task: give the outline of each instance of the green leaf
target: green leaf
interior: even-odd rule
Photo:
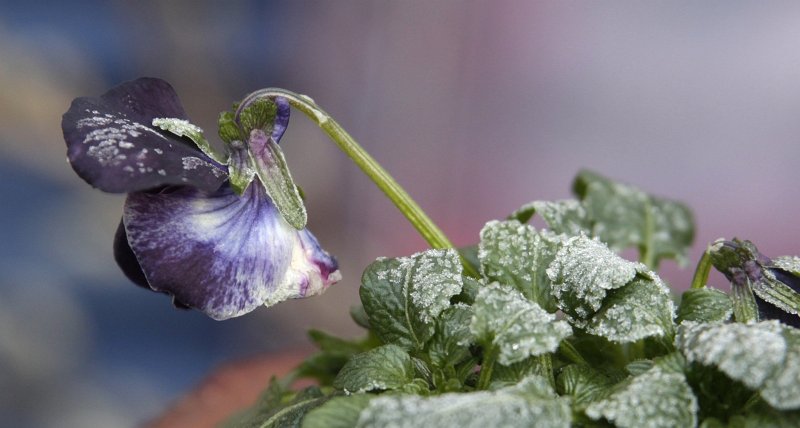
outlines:
[[[729,320],[733,313],[733,303],[731,299],[727,294],[716,289],[704,287],[700,288],[690,289],[683,293],[676,320],[679,324],[684,321],[707,322],[723,322]]]
[[[581,171],[573,184],[573,190],[580,198],[590,220],[592,233],[617,251],[631,247],[638,247],[644,262],[654,269],[661,258],[675,258],[683,264],[686,260],[686,254],[693,240],[694,228],[691,212],[686,206],[678,202],[651,196],[634,187],[615,182],[590,171]]]
[[[800,409],[800,330],[792,328],[785,327],[782,332],[787,348],[786,356],[781,367],[766,381],[763,388],[760,393],[762,398],[773,407],[780,410],[789,410]]]
[[[586,365],[570,365],[563,368],[557,379],[556,383],[558,391],[562,394],[571,396],[576,406],[583,408],[590,403],[606,397],[612,392],[611,388],[620,380],[619,376],[610,376],[591,367]]]
[[[245,428],[299,428],[304,416],[311,410],[319,406],[329,399],[316,387],[310,387],[294,395],[281,390],[271,387],[259,403],[248,410],[236,416],[224,424],[228,427]]]
[[[349,393],[377,390],[389,390],[398,389],[409,383],[414,379],[415,369],[411,358],[403,348],[390,343],[360,354],[353,355],[340,371],[333,384],[337,388],[342,389]]]
[[[630,427],[640,428],[655,427],[696,427],[698,409],[697,400],[682,374],[662,370],[658,366],[654,368],[615,387],[615,391],[605,398],[590,404],[586,409],[586,414],[591,418],[597,420],[603,418],[621,428]]]
[[[542,356],[535,356],[526,358],[520,361],[507,365],[498,364],[494,367],[491,374],[491,381],[493,389],[497,385],[503,386],[516,384],[525,378],[532,375],[545,376],[549,376],[548,371],[552,368],[548,366],[546,367],[541,360]]]
[[[462,283],[462,267],[457,251],[451,250],[431,250],[408,257],[392,259],[379,259],[368,267],[364,273],[360,290],[361,301],[369,318],[372,329],[384,343],[393,343],[411,351],[421,351],[434,332],[435,318],[450,305],[450,298],[461,291]]]
[[[362,305],[356,305],[350,307],[350,313],[351,317],[356,324],[365,329],[370,329],[370,325],[368,316]]]
[[[494,221],[488,222],[481,231],[478,257],[480,261],[482,274],[490,281],[495,281],[512,286],[518,290],[527,298],[535,302],[550,312],[555,312],[556,309],[552,298],[550,281],[546,273],[547,267],[553,259],[561,241],[561,237],[545,231],[538,232],[532,227],[513,220],[504,222]]]
[[[253,146],[250,147],[250,163],[273,202],[285,220],[296,229],[301,230],[305,227],[307,220],[307,213],[299,191],[295,185],[282,151],[277,142],[266,134],[262,138],[267,138],[262,153],[253,153]],[[259,129],[252,132],[261,132]]]
[[[675,341],[676,345],[690,363],[695,362],[708,366],[714,366],[731,378],[740,381],[752,389],[758,389],[780,368],[785,358],[787,349],[786,343],[781,333],[780,323],[776,321],[763,322],[752,324],[733,323],[729,324],[700,324],[688,321],[680,325]]]
[[[494,283],[480,290],[473,306],[474,313],[470,325],[470,331],[475,336],[475,341],[483,347],[485,352],[495,348],[499,351],[498,360],[502,365],[508,365],[532,356],[554,352],[558,347],[560,341],[571,334],[572,330],[566,322],[556,320],[555,315],[550,314],[535,303],[525,299],[523,295],[510,287]]]
[[[352,355],[367,351],[380,345],[376,337],[370,333],[366,338],[357,340],[348,340],[335,337],[317,330],[311,330],[309,334],[313,342],[322,350],[310,356],[301,363],[296,370],[296,377],[301,378],[312,378],[318,380],[321,386],[331,385],[336,376]]]
[[[792,287],[780,281],[770,269],[764,269],[762,279],[751,283],[752,290],[755,295],[779,308],[785,312],[796,315],[800,314],[800,293],[796,292]],[[800,285],[800,279],[796,282]]]
[[[534,376],[524,380],[517,385],[493,391],[483,391],[468,393],[449,393],[431,397],[405,396],[381,396],[372,400],[361,415],[357,427],[364,428],[393,427],[397,428],[426,427],[448,428],[527,427],[535,426],[541,428],[557,427],[569,428],[571,423],[571,413],[568,399],[558,397],[543,378]]]
[[[771,266],[779,269],[784,270],[795,275],[796,276],[800,276],[800,257],[794,256],[782,256],[773,259]]]
[[[603,302],[601,309],[588,320],[585,328],[588,333],[603,337],[613,342],[622,343],[628,343],[635,342],[648,337],[671,337],[674,333],[673,317],[674,305],[667,288],[654,273],[652,279],[638,276],[625,287],[611,291]]]
[[[442,368],[448,365],[455,365],[467,359],[470,355],[469,346],[472,336],[469,329],[469,325],[473,312],[470,307],[462,304],[456,304],[443,311],[436,323],[435,332],[430,341],[427,351],[432,364],[437,367]]]
[[[622,287],[632,281],[638,272],[644,270],[643,266],[623,259],[614,253],[603,243],[584,236],[570,237],[564,242],[547,269],[547,274],[552,283],[552,290],[558,307],[573,321],[578,325],[600,309],[608,291]]]
[[[193,141],[198,148],[205,154],[218,163],[227,164],[227,156],[222,152],[218,150],[214,147],[206,140],[202,129],[186,120],[175,118],[153,118],[152,125],[157,127],[180,137],[186,137]]]
[[[509,219],[515,219],[523,223],[527,222],[534,214],[539,214],[545,222],[550,230],[557,234],[564,234],[570,236],[578,235],[582,233],[592,233],[591,225],[586,211],[579,201],[571,200],[547,201],[535,201],[525,205],[510,215]]]
[[[354,394],[350,395],[334,397],[322,405],[314,409],[307,414],[303,420],[302,428],[350,428],[355,426],[362,411],[376,395],[370,394]]]

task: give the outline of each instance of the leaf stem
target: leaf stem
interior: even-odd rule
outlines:
[[[254,102],[260,99],[281,97],[286,99],[293,107],[301,111],[320,127],[336,144],[378,187],[394,204],[432,248],[441,249],[454,248],[452,243],[408,194],[375,159],[370,156],[330,115],[319,107],[311,98],[288,90],[277,88],[267,88],[253,92],[242,101],[236,111],[235,116],[236,122],[243,110]],[[462,257],[465,273],[475,277],[479,276],[473,267]]]
[[[490,384],[494,365],[499,352],[498,347],[494,346],[493,347],[486,349],[481,365],[477,387],[478,390],[487,390]]]
[[[702,288],[706,286],[712,265],[710,254],[710,247],[706,249],[698,262],[692,281],[691,286],[692,289],[697,289]]]

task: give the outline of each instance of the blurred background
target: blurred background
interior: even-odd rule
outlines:
[[[59,117],[75,96],[98,95],[117,83],[143,76],[161,77],[174,85],[193,121],[215,136],[217,114],[252,90],[272,85],[311,95],[399,180],[457,245],[473,244],[484,221],[502,217],[529,200],[569,198],[572,178],[579,168],[589,168],[659,195],[685,201],[694,209],[698,231],[691,259],[696,261],[708,241],[724,236],[750,238],[768,255],[798,254],[800,122],[800,2],[703,2],[351,1],[136,1],[0,2],[0,249],[0,420],[15,427],[130,426],[149,420],[223,362],[268,352],[309,349],[305,331],[312,326],[350,337],[360,334],[346,312],[357,300],[360,271],[377,256],[400,256],[424,249],[426,245],[374,186],[304,117],[297,113],[282,143],[294,176],[308,195],[309,225],[324,247],[339,258],[344,279],[323,296],[284,304],[220,323],[196,313],[173,309],[168,298],[130,285],[113,263],[111,245],[124,197],[96,192],[78,178],[66,162]],[[666,262],[662,276],[676,288],[687,288],[692,271]]]

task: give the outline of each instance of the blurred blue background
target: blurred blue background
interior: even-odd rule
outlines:
[[[70,170],[60,129],[60,117],[75,96],[98,95],[117,83],[143,76],[162,77],[174,85],[192,119],[214,136],[217,113],[252,90],[275,85],[310,95],[386,166],[458,245],[473,244],[484,221],[502,217],[529,200],[566,198],[576,170],[587,167],[663,196],[683,200],[693,206],[699,231],[691,259],[696,260],[707,242],[722,236],[750,238],[768,255],[799,254],[797,225],[800,146],[800,2],[666,2],[388,1],[162,2],[146,1],[0,2],[0,243],[0,420],[15,427],[132,426],[152,418],[222,362],[261,353],[308,348],[304,331],[313,326],[344,335],[358,334],[345,309],[356,303],[360,271],[377,256],[399,256],[423,249],[426,245],[377,189],[310,123],[297,113],[282,143],[294,175],[307,193],[311,228],[325,248],[339,258],[345,280],[320,297],[283,304],[230,321],[215,322],[197,313],[174,310],[165,296],[148,293],[128,283],[112,261],[111,245],[124,197],[94,191]],[[692,272],[667,262],[662,276],[676,288],[686,288]]]

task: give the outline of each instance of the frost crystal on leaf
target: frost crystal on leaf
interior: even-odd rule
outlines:
[[[495,281],[513,286],[529,299],[538,303],[547,310],[555,312],[555,307],[552,300],[550,282],[545,270],[552,260],[563,238],[546,231],[538,232],[532,227],[513,220],[504,222],[494,221],[488,222],[481,231],[478,257],[480,261],[482,273],[490,281]]]
[[[657,276],[651,272],[652,279],[636,278],[623,288],[616,290],[605,300],[601,309],[591,317],[586,329],[588,333],[603,337],[614,342],[627,343],[654,336],[662,336],[673,331],[672,322],[674,307],[668,290]]]
[[[572,328],[564,321],[556,321],[555,315],[548,313],[535,303],[525,299],[519,292],[509,287],[494,283],[480,290],[473,306],[474,313],[470,325],[470,330],[480,344],[486,348],[498,347],[499,351],[498,361],[505,366],[522,360],[530,356],[542,355],[557,350],[560,341],[572,334]]]
[[[740,381],[752,389],[759,389],[768,378],[780,368],[786,356],[787,347],[781,332],[781,323],[773,321],[750,324],[733,323],[729,324],[701,324],[686,321],[680,326],[675,342],[676,346],[684,355],[688,361],[716,367],[731,378]]]
[[[399,388],[413,380],[414,374],[414,367],[410,356],[401,348],[395,345],[389,344],[353,356],[342,368],[333,383],[335,387],[342,389],[349,393],[377,390],[387,390]]]
[[[483,391],[467,393],[448,393],[432,397],[410,396],[380,396],[370,401],[368,407],[361,412],[357,427],[364,428],[392,427],[397,428],[427,427],[458,428],[517,427],[568,428],[571,423],[571,412],[568,399],[558,397],[542,377],[532,376],[513,386],[494,391]]]
[[[556,233],[572,236],[591,232],[591,227],[588,216],[586,211],[579,201],[571,199],[567,200],[551,201],[535,201],[529,204],[530,209],[539,214],[546,223],[549,229]]]
[[[450,298],[460,292],[463,284],[462,277],[462,267],[457,252],[452,250],[431,250],[408,257],[392,259],[379,259],[367,268],[363,276],[360,292],[362,303],[369,317],[372,329],[386,343],[395,343],[407,349],[421,349],[434,332],[434,320],[449,304]]]
[[[697,400],[683,374],[665,371],[657,366],[633,378],[605,399],[590,404],[585,411],[590,418],[597,420],[603,418],[614,423],[617,427],[648,428],[692,427],[696,426],[698,405]]]
[[[772,265],[777,268],[790,272],[796,275],[800,275],[800,257],[794,256],[783,256],[772,259]]]
[[[768,403],[776,409],[785,410],[796,409],[800,408],[800,331],[792,328],[783,328],[783,334],[788,348],[782,368],[767,380],[761,393],[762,398]]]
[[[599,310],[608,291],[622,287],[631,281],[639,271],[644,269],[642,265],[625,260],[614,253],[603,243],[584,236],[575,236],[567,240],[561,247],[546,272],[553,284],[552,291],[559,308],[575,321],[586,318]]]

